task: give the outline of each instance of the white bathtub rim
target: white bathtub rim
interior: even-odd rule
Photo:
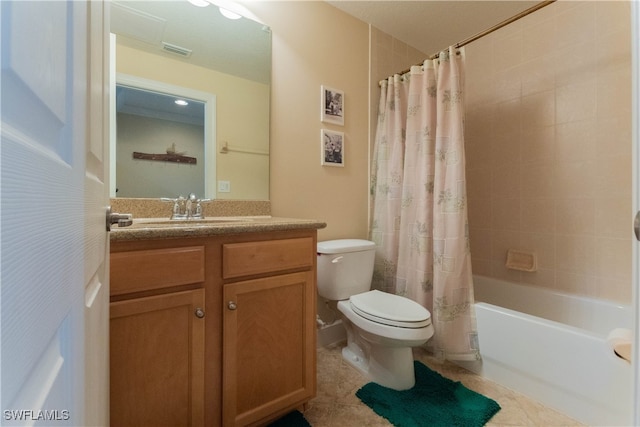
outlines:
[[[543,287],[511,282],[486,276],[473,275],[476,298],[476,303],[486,303],[518,312],[596,333],[600,336],[606,338],[614,329],[619,328],[631,329],[633,324],[631,306],[608,300],[589,297],[557,291]],[[521,300],[524,296],[525,300],[545,299],[544,307],[524,306]],[[499,295],[487,295],[487,286],[494,288],[499,287],[501,291]],[[509,301],[504,301],[510,297],[506,293],[513,293],[522,298],[515,298]],[[558,300],[562,301],[570,307],[561,306]],[[551,313],[542,313],[537,310],[552,311]],[[600,319],[597,324],[593,324],[594,318]],[[592,309],[600,311],[595,313]]]

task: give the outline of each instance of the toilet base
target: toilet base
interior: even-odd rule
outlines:
[[[355,368],[372,381],[385,387],[397,390],[406,390],[412,388],[415,384],[414,362],[412,349],[409,347],[386,347],[372,346],[369,350],[369,355],[368,360],[364,355],[364,353],[351,343],[342,349],[342,355],[345,361]]]

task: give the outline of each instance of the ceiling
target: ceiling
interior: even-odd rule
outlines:
[[[200,101],[190,99],[143,89],[130,87],[122,85],[117,85],[116,90],[116,112],[121,113],[177,122],[200,126],[204,126],[205,103]],[[187,105],[179,105],[175,102],[178,99],[186,101]]]
[[[271,62],[271,31],[269,27],[250,19],[231,20],[223,17],[218,8],[212,5],[208,7],[196,7],[185,0],[163,1],[139,1],[121,0],[111,2],[111,32],[118,36],[118,43],[137,49],[229,74],[266,84],[270,84]]]
[[[483,0],[469,1],[460,0],[440,1],[431,0],[425,1],[359,1],[325,0],[326,2],[363,21],[423,52],[430,55],[458,42],[475,35],[539,3],[539,1],[488,1]]]

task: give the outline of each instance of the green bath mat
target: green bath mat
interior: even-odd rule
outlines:
[[[416,380],[416,384],[412,389],[401,391],[390,389],[375,383],[368,383],[355,393],[362,401],[373,409],[376,413],[390,421],[395,427],[428,427],[441,426],[445,427],[458,426],[464,427],[483,426],[495,414],[501,409],[498,403],[480,394],[466,388],[459,382],[452,381],[433,371],[418,361],[414,361]]]
[[[298,411],[293,411],[268,425],[267,427],[311,427],[308,421],[304,417],[302,413]]]

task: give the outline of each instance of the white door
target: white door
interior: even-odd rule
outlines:
[[[636,217],[635,229],[637,240],[640,240],[640,226],[637,222],[640,218],[640,5],[636,2],[631,2],[631,30],[632,38],[631,42],[632,54],[632,124],[633,133],[632,137],[633,155],[633,178],[634,182],[633,209],[637,212]],[[632,358],[633,378],[633,425],[640,425],[640,353],[638,349],[640,345],[640,246],[639,242],[634,242],[633,251],[633,281],[634,335]]]
[[[1,1],[0,5],[2,62],[1,77],[0,211],[1,307],[1,399],[3,425],[108,425],[108,243],[105,221],[105,212],[108,199],[105,145],[108,128],[107,110],[108,78],[104,48],[108,45],[106,5],[102,2],[58,1]]]

